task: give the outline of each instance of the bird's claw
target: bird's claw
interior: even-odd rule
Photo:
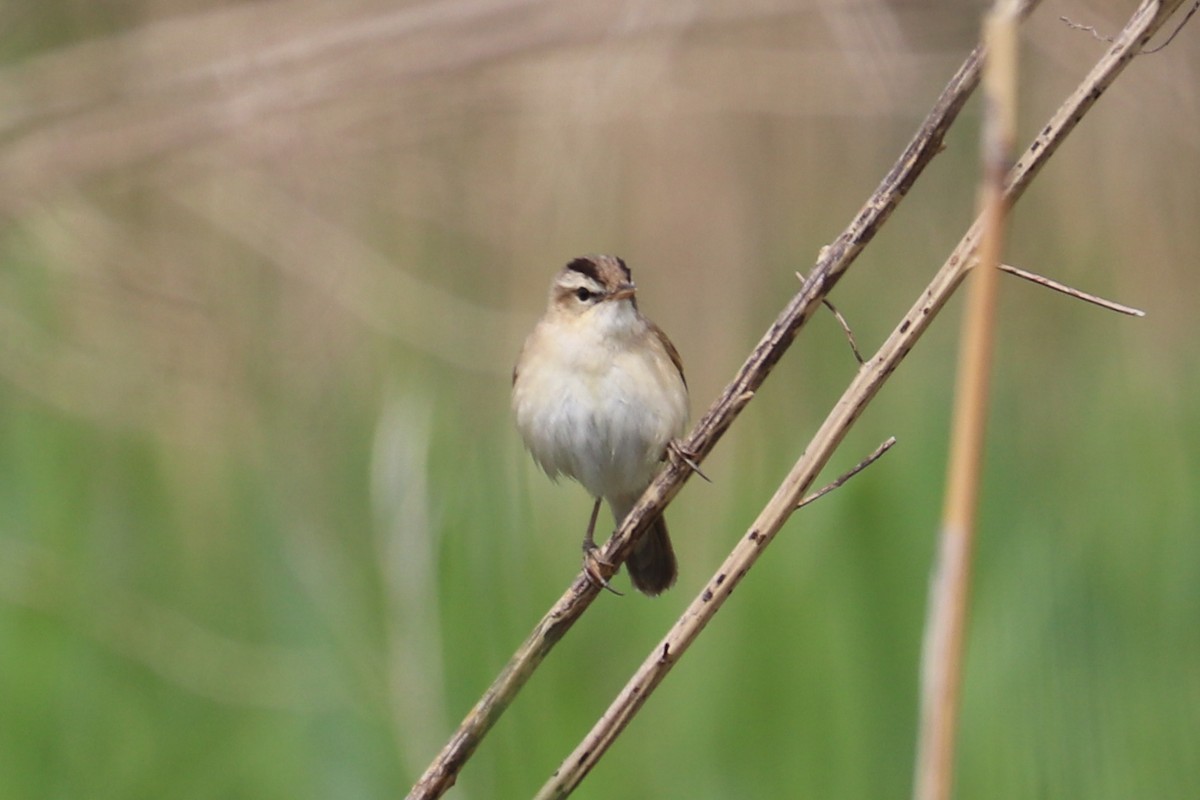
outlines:
[[[707,482],[712,483],[711,479],[702,471],[696,459],[697,454],[686,449],[683,446],[678,440],[671,440],[667,446],[667,452],[671,458],[679,460]]]
[[[605,589],[619,596],[624,594],[612,587],[601,571],[602,567],[612,568],[611,564],[598,556],[599,549],[596,545],[585,542],[583,548],[583,571],[591,583],[599,588]]]

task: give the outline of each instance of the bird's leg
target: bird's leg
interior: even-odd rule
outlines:
[[[594,541],[594,531],[601,505],[601,499],[597,498],[594,505],[582,545],[584,555],[583,560],[583,570],[591,582],[595,585],[618,595],[623,595],[611,586],[600,571],[600,566],[611,567],[609,563],[602,560],[597,554],[598,548]]]
[[[697,454],[688,450],[676,439],[671,439],[666,446],[666,455],[672,459],[680,461],[706,481],[712,483],[711,479],[702,471],[696,459]]]

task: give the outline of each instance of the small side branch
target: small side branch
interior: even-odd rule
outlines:
[[[1180,23],[1161,44],[1153,48],[1142,50],[1138,55],[1148,55],[1157,53],[1168,47],[1200,7],[1200,0],[1196,0],[1190,8]],[[1114,42],[1113,37],[1100,34],[1094,26],[1077,23],[1064,15],[1058,18],[1070,28],[1090,33],[1092,37],[1098,41],[1110,44]]]
[[[1105,36],[1099,33],[1095,26],[1078,23],[1063,15],[1059,15],[1059,20],[1066,24],[1069,28],[1089,33],[1097,41],[1110,44],[1114,41],[1111,36]]]
[[[1200,0],[1196,0],[1186,14],[1184,18],[1176,28],[1167,38],[1163,43],[1156,47],[1149,49],[1143,49],[1140,54],[1145,55],[1157,53],[1169,46],[1183,28],[1197,11],[1200,7]]]
[[[1098,297],[1045,277],[1008,264],[1000,264],[999,267],[1002,271],[1044,287],[1115,312],[1132,316],[1145,317],[1145,312],[1139,309],[1128,306]]]
[[[893,435],[886,440],[861,462],[829,484],[799,501],[796,507],[797,510],[806,506],[843,485],[849,480],[876,461],[897,442]]]
[[[851,328],[843,316],[833,304],[826,298],[823,303],[833,314],[841,326],[846,336],[855,358],[860,365],[864,363],[864,359],[858,347]]]

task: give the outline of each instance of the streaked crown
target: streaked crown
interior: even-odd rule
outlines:
[[[622,259],[611,255],[591,255],[573,259],[556,276],[550,292],[550,305],[579,312],[604,301],[627,299],[636,307],[635,289],[630,270]]]

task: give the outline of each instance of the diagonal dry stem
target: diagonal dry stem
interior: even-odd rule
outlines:
[[[565,797],[579,784],[718,610],[786,520],[859,415],[932,322],[971,267],[980,242],[982,223],[979,219],[968,230],[951,255],[875,355],[864,364],[757,519],[697,597],[688,606],[664,638],[653,649],[597,723],[538,793],[539,800]],[[1155,33],[1183,0],[1169,0],[1165,3],[1145,2],[1135,12],[1113,48],[1106,53],[1045,126],[1008,173],[1003,200],[1011,207],[1069,134],[1148,38]]]
[[[890,215],[929,162],[941,151],[945,134],[979,81],[982,51],[977,47],[953,76],[914,138],[845,231],[823,251],[810,277],[782,311],[735,376],[681,446],[700,462],[745,407],[821,302]],[[440,797],[456,781],[457,775],[484,736],[550,650],[594,600],[598,591],[586,575],[580,573],[528,636],[413,787],[408,800]],[[646,526],[660,514],[690,476],[691,469],[677,460],[670,460],[598,555],[612,566],[607,578],[619,567]],[[1028,12],[1039,0],[1026,0],[1024,7]]]

